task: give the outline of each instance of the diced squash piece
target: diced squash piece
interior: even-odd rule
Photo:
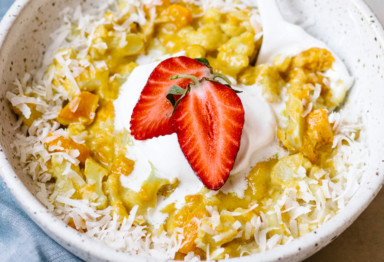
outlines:
[[[328,143],[328,144],[332,144],[333,140],[333,133],[332,128],[329,122],[328,115],[327,111],[323,109],[317,109],[312,112],[308,115],[306,119],[307,129],[307,133],[310,138],[314,141]]]
[[[256,83],[257,76],[257,67],[248,66],[248,67],[239,74],[238,79],[241,84],[248,85],[252,85]]]
[[[119,133],[115,139],[115,144],[118,144],[119,147],[115,148],[117,156],[114,160],[111,167],[109,176],[107,180],[104,185],[105,191],[108,197],[110,205],[112,206],[115,213],[122,219],[128,216],[127,210],[125,205],[121,196],[124,192],[123,192],[120,180],[121,176],[127,176],[131,174],[133,170],[135,162],[125,157],[126,150],[126,146],[128,137],[127,131]]]
[[[286,148],[293,152],[294,152],[301,148],[303,144],[304,126],[305,123],[302,115],[304,110],[303,106],[302,101],[293,95],[290,94],[288,100],[286,104],[286,110],[289,121],[287,127],[278,127],[277,135],[280,140]]]
[[[162,16],[165,16],[169,22],[172,22],[178,29],[190,24],[192,20],[192,11],[187,8],[181,5],[177,4],[173,4],[169,6],[163,11]]]
[[[142,38],[139,35],[135,34],[127,34],[126,38],[125,39],[127,43],[128,44],[118,51],[126,56],[137,55],[143,52],[144,50],[144,42]]]
[[[131,145],[132,139],[132,138],[129,131],[126,129],[124,129],[120,132],[118,132],[114,133],[114,138],[115,158],[113,161],[115,161],[117,156],[117,158],[122,155],[125,159],[126,157],[127,151],[127,147]],[[128,161],[132,161],[132,165],[134,165],[134,161],[129,159]]]
[[[124,203],[129,209],[137,205],[139,206],[138,213],[140,215],[145,214],[148,208],[154,208],[156,205],[159,193],[163,187],[172,184],[169,180],[157,177],[152,170],[148,178],[143,182],[139,191],[137,192],[127,188],[122,188],[122,193],[121,195]]]
[[[107,67],[106,63],[101,63],[96,66],[90,69],[85,70],[75,79],[78,83],[81,90],[89,92],[99,91],[98,93],[102,98],[107,99],[113,99],[117,98],[118,93],[118,89],[110,88],[109,79],[110,72]]]
[[[240,10],[236,11],[230,12],[226,14],[226,22],[221,25],[222,29],[227,35],[231,37],[235,37],[240,35],[245,32],[252,32],[253,34],[253,28],[250,23],[250,18],[248,14],[245,10]]]
[[[167,229],[173,232],[177,228],[183,228],[183,236],[182,245],[178,252],[186,254],[196,249],[195,239],[197,238],[198,234],[199,225],[199,221],[205,217],[209,216],[209,214],[205,208],[202,197],[202,195],[194,195],[185,197],[186,203],[175,215],[170,217],[167,222]]]
[[[106,26],[107,25],[102,24],[100,25],[98,25],[95,29],[93,33],[93,38],[94,40],[99,38],[104,39],[106,39],[108,36],[108,30]]]
[[[100,68],[96,68],[94,80],[98,83],[97,87],[99,91],[98,93],[102,99],[117,99],[119,92],[119,88],[111,88],[114,86],[110,84],[109,77],[110,72],[109,71],[106,67],[102,67]]]
[[[206,54],[206,50],[201,46],[199,45],[190,45],[192,46],[188,46],[186,51],[186,55],[191,58],[204,58]]]
[[[184,261],[185,259],[186,254],[180,253],[181,252],[176,252],[176,253],[173,259],[175,261]]]
[[[304,70],[300,68],[296,68],[295,70],[289,71],[289,88],[288,88],[286,93],[291,94],[300,100],[304,100],[309,101],[310,99],[310,94],[313,89],[313,85],[309,83],[308,75]]]
[[[312,166],[311,162],[306,158],[304,156],[301,152],[297,154],[288,156],[281,159],[273,166],[271,173],[271,181],[273,185],[284,187],[296,187],[298,181],[302,181],[306,177],[308,172]]]
[[[159,6],[165,7],[169,6],[171,3],[170,2],[172,1],[168,0],[160,0],[158,1],[162,4]]]
[[[85,137],[87,132],[86,130],[86,126],[80,123],[73,123],[69,125],[68,126],[66,130],[69,136],[78,136]]]
[[[266,64],[264,64],[256,67],[256,76],[257,74],[256,82],[257,84],[262,86],[263,94],[266,99],[270,102],[279,102],[280,100],[280,95],[281,91],[285,84],[284,80],[281,77],[277,70],[273,67]]]
[[[221,247],[221,246],[230,242],[234,240],[237,236],[241,228],[236,229],[233,226],[236,222],[237,219],[233,216],[229,214],[220,214],[220,222],[216,226],[210,221],[205,220],[201,221],[201,225],[205,228],[210,228],[215,234],[208,233],[204,230],[199,230],[198,235],[195,241],[197,247],[202,248],[208,245],[210,246],[210,250],[214,250]],[[223,257],[215,257],[215,259],[225,258]]]
[[[109,40],[108,35],[108,30],[106,26],[107,25],[101,25],[97,26],[93,34],[93,36],[92,45],[90,46],[89,53],[93,59],[101,59],[106,53],[108,49],[108,46],[106,42]]]
[[[153,41],[153,35],[155,31],[155,23],[153,21],[149,21],[151,22],[148,22],[143,26],[140,27],[141,30],[140,31],[141,33],[145,44],[148,44],[152,39]]]
[[[311,48],[307,50],[302,52],[298,55],[294,57],[292,61],[292,65],[293,67],[297,67],[309,70],[313,72],[324,72],[332,67],[332,64],[335,60],[335,58],[333,57],[331,52],[326,49],[316,48]]]
[[[187,39],[188,43],[192,45],[193,44],[199,45],[203,47],[208,51],[216,51],[219,47],[221,45],[226,42],[228,38],[217,24],[209,23],[199,27],[197,31],[193,31],[191,32],[187,35]]]
[[[104,209],[107,205],[107,198],[104,193],[102,187],[103,178],[108,176],[108,171],[99,164],[96,161],[89,157],[86,161],[85,164],[84,174],[86,178],[87,184],[87,190],[85,191],[97,193],[96,194],[96,195],[91,194],[88,198],[90,202],[94,202],[98,204],[97,207],[99,209]]]
[[[162,178],[157,177],[153,172],[148,179],[144,182],[141,188],[136,197],[136,200],[142,205],[150,207],[154,207],[156,205],[158,192],[160,191],[163,186],[171,184],[170,181]]]
[[[56,197],[59,195],[66,195],[72,191],[71,197],[75,198],[79,197],[78,193],[81,187],[85,186],[85,182],[78,166],[76,166],[65,160],[61,156],[57,155],[53,155],[50,162],[50,169],[54,178],[56,179],[54,190],[51,196]]]
[[[111,172],[114,174],[127,176],[133,171],[135,162],[134,161],[127,158],[123,155],[118,155],[113,162],[111,169]]]
[[[209,205],[216,206],[217,206],[219,211],[226,210],[230,210],[230,211],[234,210],[239,207],[243,208],[247,207],[250,199],[247,195],[247,191],[245,194],[245,197],[243,198],[238,197],[236,193],[232,192],[224,193],[220,190],[218,193],[213,196],[209,198]],[[227,181],[227,183],[231,183],[231,181]],[[243,200],[246,199],[246,201]]]
[[[83,91],[93,92],[97,91],[101,98],[115,100],[118,96],[119,92],[119,88],[123,82],[122,79],[128,74],[138,65],[132,62],[128,62],[123,59],[118,59],[112,58],[106,61],[109,63],[94,63],[97,65],[91,68],[88,68],[81,73],[76,79],[82,92]],[[115,76],[110,80],[110,74]]]
[[[59,114],[57,120],[60,123],[64,125],[70,125],[68,124],[79,122],[85,125],[90,125],[93,121],[95,117],[95,112],[97,108],[98,104],[99,98],[98,96],[88,92],[82,92],[77,96],[62,109]]]
[[[212,66],[215,68],[225,74],[227,74],[235,78],[236,78],[240,71],[244,69],[249,65],[251,57],[255,51],[255,46],[254,35],[249,32],[245,32],[239,36],[234,37],[218,48],[217,62]]]
[[[123,201],[121,197],[120,184],[120,175],[115,173],[111,173],[113,174],[110,174],[105,184],[105,190],[110,202],[110,204],[113,208],[114,213],[118,215],[121,218],[128,217],[128,214],[125,206]]]
[[[327,111],[323,109],[318,109],[311,112],[306,118],[306,131],[304,136],[304,140],[302,152],[313,162],[316,162],[318,154],[317,150],[318,150],[325,146],[331,147],[333,143],[333,132],[332,127],[329,122],[328,115]]]
[[[254,34],[249,32],[245,32],[239,36],[230,38],[225,44],[219,47],[219,52],[234,52],[234,53],[243,55],[249,57],[253,54],[255,46],[254,35]]]
[[[107,166],[111,165],[115,156],[114,147],[114,109],[113,102],[109,101],[104,104],[101,104],[96,116],[94,123],[90,126],[89,131],[89,135],[86,142],[88,146],[94,154],[98,161]]]
[[[293,58],[289,56],[285,56],[280,54],[276,56],[273,61],[273,65],[276,70],[281,73],[286,73],[290,67],[292,59]]]
[[[164,33],[159,36],[159,38],[162,44],[166,49],[165,51],[171,53],[175,53],[180,51],[188,44],[186,41],[186,39],[183,39],[182,35],[187,31],[184,27],[183,29],[179,31],[177,35]]]
[[[119,35],[113,38],[109,45],[112,51],[112,57],[123,57],[128,56],[137,55],[143,52],[145,47],[143,38],[139,35],[130,33],[126,34],[115,33]]]
[[[250,210],[248,209],[237,208],[233,212],[223,211],[220,214],[219,221],[215,222],[211,219],[204,219],[200,220],[200,228],[205,228],[202,230],[198,230],[198,236],[195,240],[196,246],[201,249],[206,250],[207,246],[209,245],[210,252],[215,253],[215,250],[225,247],[239,240],[249,240],[254,235],[255,231],[252,227],[245,228],[245,224],[250,224],[250,222],[254,216],[254,209]],[[224,254],[222,253],[211,258],[218,259],[224,259]]]
[[[306,99],[308,102],[310,92],[314,87],[319,86],[321,87],[321,94],[318,98],[315,104],[315,107],[325,108],[332,110],[344,100],[347,90],[347,88],[350,84],[351,79],[347,79],[345,84],[342,80],[334,81],[331,89],[330,86],[330,79],[324,75],[324,72],[332,69],[332,66],[335,59],[329,50],[318,48],[312,48],[302,52],[298,55],[282,61],[282,58],[275,58],[275,64],[279,67],[278,69],[282,74],[290,84],[290,88],[288,88],[288,92],[293,94],[300,99]],[[312,88],[307,88],[308,86],[312,86]]]
[[[74,141],[69,137],[65,137],[60,134],[58,134],[54,132],[50,132],[44,141],[44,142],[47,147],[48,151],[53,152],[64,152],[70,155],[75,155],[76,157],[75,158],[79,160],[81,164],[84,164],[87,158],[90,157],[91,152],[90,151],[86,145],[77,143]]]
[[[177,188],[179,184],[179,180],[177,179],[174,181],[171,182],[173,183],[165,185],[160,188],[158,192],[158,196],[166,198],[170,196]],[[162,211],[163,213],[163,210]]]
[[[223,15],[221,11],[217,8],[208,8],[205,12],[202,18],[202,23],[209,24],[207,23],[211,23],[220,24],[223,20]]]
[[[116,68],[116,73],[122,76],[125,76],[131,73],[138,65],[137,63],[133,62],[128,62],[130,63],[125,63],[121,65]],[[116,76],[115,78],[117,78]]]
[[[270,161],[268,162],[259,162],[250,172],[247,179],[248,179],[248,185],[249,185],[245,193],[245,195],[250,196],[250,199],[257,201],[265,197],[266,196],[269,182],[269,176],[271,168],[271,163],[275,161]]]
[[[126,81],[126,77],[123,77],[119,75],[117,75],[112,79],[111,80],[109,84],[109,89],[112,90],[113,90],[113,94],[117,99],[120,89],[120,88],[125,81]],[[119,68],[116,70],[124,70],[124,72],[126,72],[124,75],[126,75],[127,72],[127,71],[126,70],[128,68]],[[132,70],[134,69],[133,67]],[[114,99],[113,97],[112,99]]]

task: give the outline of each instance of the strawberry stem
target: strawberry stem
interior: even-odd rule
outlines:
[[[220,78],[225,81],[228,85],[231,85],[232,84],[228,77],[223,74],[218,72],[214,72],[213,75],[215,80],[215,78]]]
[[[213,80],[210,80],[218,83],[219,83],[221,82],[214,80],[217,78],[219,78],[225,81],[227,84],[226,86],[230,88],[236,93],[242,93],[242,91],[236,90],[231,87],[231,82],[228,77],[223,74],[218,72],[214,72],[213,75]]]
[[[183,78],[187,78],[193,80],[193,81],[196,86],[199,82],[199,79],[196,77],[192,75],[186,74],[179,74],[181,75],[176,75],[171,77],[170,79],[173,80]]]

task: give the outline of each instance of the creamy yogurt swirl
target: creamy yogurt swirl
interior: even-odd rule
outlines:
[[[179,179],[179,186],[168,198],[158,202],[158,210],[173,202],[180,208],[184,202],[184,197],[188,195],[197,194],[204,186],[193,171],[181,150],[175,133],[172,134],[142,141],[134,140],[127,150],[127,156],[136,162],[133,172],[128,176],[121,176],[122,186],[138,192],[142,184],[153,171],[159,177],[170,180]],[[232,171],[229,180],[222,189],[225,193],[232,192],[242,197],[247,186],[245,178],[251,168],[258,162],[269,158],[276,154],[276,150],[272,149],[265,150],[269,147],[277,149],[274,145],[276,134],[276,119],[271,107],[261,94],[260,86],[252,86],[232,86],[243,93],[239,93],[245,112],[245,121],[242,134],[240,148]],[[115,130],[130,130],[131,114],[151,73],[160,62],[156,62],[145,65],[138,66],[123,85],[118,99],[114,101],[115,111]]]

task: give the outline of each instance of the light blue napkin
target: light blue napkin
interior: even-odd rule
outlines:
[[[66,261],[73,262],[82,261],[67,251],[50,238],[31,220],[28,217],[18,205],[0,177],[0,261],[9,262],[21,262],[26,261],[30,262],[47,261],[62,262]],[[13,0],[0,0],[0,20],[13,2]]]

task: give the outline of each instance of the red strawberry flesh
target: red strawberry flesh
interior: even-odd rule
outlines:
[[[212,190],[217,190],[223,186],[227,179],[233,167],[240,145],[241,136],[244,123],[244,110],[240,99],[232,89],[224,85],[206,80],[202,80],[199,86],[192,86],[190,93],[179,103],[174,115],[174,123],[181,149],[193,170],[201,180],[206,187]]]
[[[168,117],[173,113],[173,106],[166,98],[167,93],[172,85],[178,85],[185,89],[192,81],[191,79],[183,78],[171,80],[170,78],[175,75],[186,74],[196,76],[199,80],[209,75],[211,71],[210,68],[199,62],[194,59],[183,57],[176,57],[165,60],[158,65],[151,74],[145,86],[142,91],[140,98],[133,111],[130,124],[131,126],[131,135],[137,140],[144,140],[159,136],[171,134],[175,132],[172,122],[172,117]]]

